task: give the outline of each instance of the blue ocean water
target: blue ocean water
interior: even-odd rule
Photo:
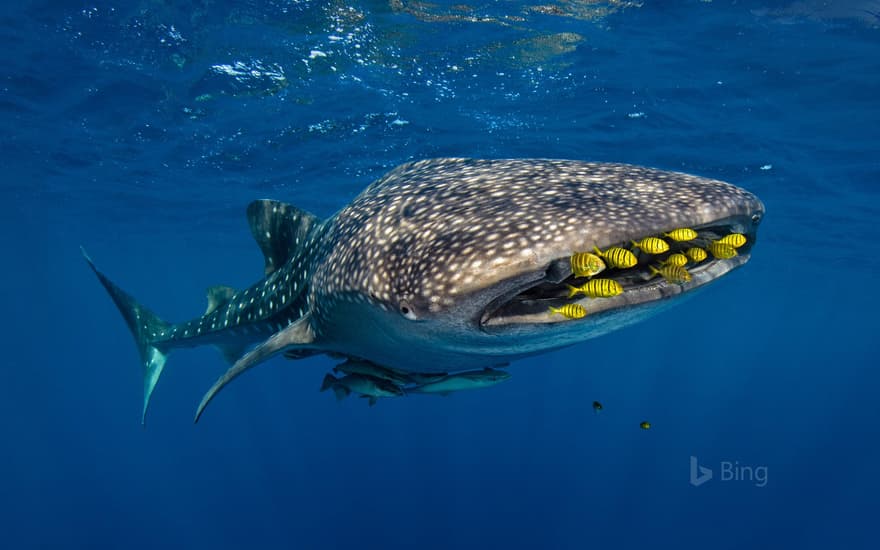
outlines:
[[[0,375],[0,530],[3,548],[337,548],[620,548],[653,546],[687,548],[874,548],[880,454],[877,294],[880,157],[880,1],[491,2],[463,5],[404,1],[142,2],[30,2],[0,11],[0,165],[2,169],[2,282],[4,362]],[[765,201],[767,212],[751,262],[660,317],[583,344],[512,364],[512,379],[494,388],[441,398],[386,400],[373,408],[316,391],[330,359],[273,360],[234,382],[195,427],[190,420],[201,395],[227,367],[213,349],[175,352],[155,393],[146,429],[139,426],[141,386],[137,352],[118,313],[79,255],[81,244],[114,280],[168,320],[184,320],[202,312],[207,285],[247,286],[262,275],[262,259],[245,223],[244,208],[255,197],[277,198],[327,217],[388,169],[405,161],[436,156],[545,157],[625,162],[696,173],[744,186]],[[690,483],[691,456],[714,477],[698,487]],[[596,398],[606,407],[598,416],[590,407]]]

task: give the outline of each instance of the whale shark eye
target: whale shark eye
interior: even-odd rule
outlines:
[[[757,214],[753,214],[751,218],[753,222],[758,223],[761,219],[761,215],[756,213]]]
[[[399,309],[401,314],[406,318],[412,320],[417,320],[417,317],[415,313],[414,309],[410,303],[405,300],[401,300],[399,304]]]

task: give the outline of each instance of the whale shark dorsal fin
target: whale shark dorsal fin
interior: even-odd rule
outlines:
[[[314,344],[315,334],[311,325],[311,313],[307,313],[305,316],[273,335],[236,361],[215,383],[206,393],[198,407],[194,421],[198,421],[205,408],[217,393],[243,372],[264,361],[274,355],[287,349],[308,348]]]
[[[217,285],[208,288],[206,292],[208,303],[207,308],[204,315],[208,315],[214,311],[219,307],[229,302],[229,301],[236,292],[235,288],[221,285]]]
[[[285,264],[303,246],[312,230],[321,222],[317,217],[303,210],[282,202],[271,200],[256,200],[247,207],[247,217],[252,234],[263,252],[265,259],[265,274],[269,275]]]

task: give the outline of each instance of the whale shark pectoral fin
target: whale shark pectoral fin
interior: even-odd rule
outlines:
[[[310,323],[310,314],[307,314],[296,322],[276,333],[238,360],[220,377],[204,396],[198,407],[194,421],[197,422],[208,404],[224,387],[243,372],[264,361],[281,351],[292,347],[307,346],[314,342],[315,336]]]
[[[315,227],[319,225],[320,221],[316,216],[288,204],[271,200],[258,200],[252,202],[247,209],[248,221],[254,238],[260,247],[265,257],[265,274],[268,276],[286,263],[304,246]]]

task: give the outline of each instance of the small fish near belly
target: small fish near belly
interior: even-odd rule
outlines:
[[[511,375],[505,371],[489,368],[477,371],[470,371],[447,375],[447,376],[437,381],[424,384],[407,389],[407,393],[434,393],[443,395],[447,395],[453,392],[490,387],[509,379]]]
[[[319,391],[334,390],[337,400],[341,400],[353,392],[359,394],[363,397],[369,399],[370,406],[374,405],[378,398],[396,397],[404,395],[403,390],[395,384],[385,380],[362,374],[350,374],[338,379],[328,372],[323,381]]]

